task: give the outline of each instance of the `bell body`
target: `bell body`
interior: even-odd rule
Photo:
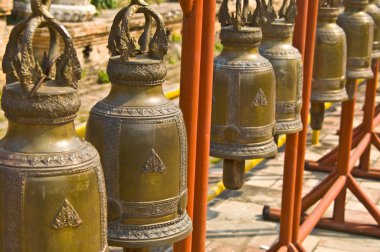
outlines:
[[[258,47],[262,38],[261,28],[246,27],[237,30],[230,26],[221,28],[221,41],[224,47],[220,55],[215,58],[214,63],[213,98],[211,142],[211,155],[217,157],[226,159],[241,160],[255,158],[262,158],[274,156],[278,150],[273,138],[275,127],[275,78],[273,68],[269,61],[260,55],[258,51]]]
[[[347,79],[356,79],[361,78],[368,79],[374,77],[371,68],[371,59],[374,34],[374,24],[373,20],[364,10],[368,4],[368,0],[344,0],[345,9],[344,12],[339,15],[337,20],[337,24],[342,27],[346,35],[347,41],[347,70],[346,75]]]
[[[6,84],[3,89],[2,106],[9,121],[9,127],[6,135],[0,142],[0,252],[33,252],[37,251],[78,252],[107,251],[106,216],[106,198],[104,180],[98,155],[94,147],[77,136],[74,127],[73,120],[80,105],[80,100],[74,89],[67,87],[41,87],[33,98],[28,98],[29,94],[21,87],[20,83]]]
[[[127,63],[123,63],[118,55],[111,58],[107,69],[112,85],[109,95],[92,108],[87,126],[86,139],[94,145],[100,154],[106,180],[108,201],[108,240],[111,245],[126,247],[149,247],[173,243],[186,237],[192,230],[191,222],[186,212],[187,196],[187,144],[185,128],[181,111],[164,96],[162,86],[166,73],[166,67],[161,60],[155,60],[147,58],[132,60]]]
[[[303,68],[301,55],[297,49],[292,46],[292,41],[294,25],[277,19],[276,21],[263,27],[263,42],[260,47],[260,54],[269,60],[273,67],[276,79],[276,134],[288,134],[297,132],[302,130],[302,123],[300,119],[300,114],[302,103]]]
[[[374,22],[374,38],[373,45],[372,58],[379,58],[380,56],[380,9],[375,0],[370,0],[368,5],[365,10],[367,14],[369,14],[372,18]]]
[[[339,13],[339,8],[321,7],[319,9],[314,59],[311,100],[313,102],[339,102],[347,99],[347,94],[345,89],[346,79],[347,45],[345,33],[342,28],[335,23]]]

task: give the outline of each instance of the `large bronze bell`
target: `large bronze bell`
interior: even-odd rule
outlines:
[[[311,128],[315,130],[320,130],[323,124],[325,107],[324,106],[324,102],[340,102],[347,99],[347,93],[345,88],[346,82],[346,72],[347,50],[346,37],[343,29],[336,24],[339,13],[339,8],[335,2],[336,1],[327,0],[320,2],[318,14],[318,18],[314,59],[311,99]]]
[[[372,18],[364,11],[368,3],[368,0],[344,0],[344,4],[345,8],[343,13],[338,16],[337,23],[345,32],[347,40],[347,62],[346,75],[347,79],[358,79],[360,78],[369,79],[373,77],[373,73],[371,69],[371,57],[373,44],[374,30],[374,23]],[[349,98],[352,98],[353,93],[351,84],[355,82],[350,81],[346,87]]]
[[[185,127],[181,110],[172,103],[164,96],[162,87],[167,71],[166,65],[163,59],[167,52],[168,44],[164,22],[158,12],[140,1],[133,1],[117,14],[112,26],[109,39],[109,46],[111,54],[107,70],[112,86],[109,95],[92,108],[87,126],[86,137],[99,151],[106,179],[108,202],[108,240],[111,245],[129,248],[142,248],[174,243],[186,237],[192,231],[192,224],[186,212],[187,200],[187,144]],[[130,19],[136,13],[143,13],[146,20],[145,30],[137,44],[130,33]],[[152,18],[156,21],[155,35],[151,34]]]
[[[367,14],[369,14],[372,18],[374,22],[374,37],[372,55],[372,59],[376,59],[380,57],[380,9],[378,5],[377,7],[376,0],[369,0],[369,4],[367,6],[365,10]]]
[[[81,69],[70,36],[65,28],[51,16],[48,10],[50,3],[43,4],[38,0],[32,0],[33,15],[17,24],[12,31],[3,62],[3,69],[7,76],[7,82],[3,89],[1,105],[10,123],[6,135],[0,142],[0,252],[43,252],[47,251],[64,252],[83,252],[108,251],[106,228],[106,195],[103,175],[98,154],[93,146],[76,135],[73,121],[80,106],[80,101],[76,86],[81,74]],[[37,28],[42,26],[48,27],[51,35],[51,44],[49,52],[41,65],[33,55],[33,36]],[[63,53],[57,50],[58,33],[62,39],[64,47]],[[22,42],[18,47],[20,37]]]
[[[270,16],[276,15],[276,19],[272,22],[269,22],[263,26],[263,42],[260,47],[260,54],[270,61],[274,69],[276,80],[276,134],[288,134],[298,132],[302,129],[302,123],[300,117],[300,113],[302,104],[303,70],[301,55],[297,49],[292,46],[292,42],[296,12],[296,0],[292,0],[287,7],[287,1],[284,1],[278,16],[274,13]],[[270,0],[268,6],[273,12]]]
[[[238,189],[242,187],[244,181],[245,165],[244,159],[272,157],[277,153],[277,147],[273,139],[275,127],[275,78],[273,68],[269,61],[260,55],[258,50],[262,37],[261,26],[263,22],[265,13],[262,1],[258,0],[256,9],[254,14],[241,10],[241,0],[236,0],[236,15],[229,15],[227,0],[222,3],[218,18],[223,26],[220,35],[223,50],[220,55],[215,58],[214,63],[213,101],[212,116],[211,147],[211,156],[224,158],[223,171],[223,181],[226,188],[231,189]],[[247,6],[244,6],[243,10],[247,10]]]

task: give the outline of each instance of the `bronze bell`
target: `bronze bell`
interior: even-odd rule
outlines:
[[[347,93],[345,88],[346,82],[346,74],[347,48],[345,32],[336,23],[339,13],[339,8],[334,1],[328,0],[320,2],[318,14],[318,18],[314,59],[311,99],[311,128],[315,130],[320,130],[323,124],[325,107],[324,106],[324,102],[339,102],[347,100]]]
[[[284,1],[278,15],[274,14],[277,18],[272,22],[267,23],[263,27],[263,42],[260,47],[260,54],[270,61],[274,69],[276,80],[276,134],[288,134],[298,132],[302,129],[302,123],[300,117],[302,102],[303,73],[302,58],[298,50],[292,46],[295,16],[296,16],[296,0],[292,0],[286,8],[287,1]],[[269,10],[273,11],[271,4],[269,0]]]
[[[262,37],[261,26],[265,16],[263,0],[256,0],[257,6],[253,14],[247,11],[242,11],[240,0],[236,0],[236,15],[230,15],[227,4],[227,0],[222,3],[219,13],[219,20],[222,26],[220,37],[223,49],[220,55],[215,58],[214,64],[213,100],[211,142],[211,156],[224,158],[223,171],[223,181],[226,188],[231,189],[240,189],[244,183],[245,159],[273,157],[277,152],[277,147],[273,138],[275,127],[275,78],[273,68],[269,61],[260,55],[258,50]],[[242,9],[247,10],[246,4]]]
[[[143,248],[174,243],[188,236],[192,229],[191,221],[186,211],[187,201],[187,143],[185,127],[181,110],[172,103],[164,96],[162,87],[167,71],[166,65],[163,59],[167,52],[168,44],[164,21],[159,13],[141,1],[133,0],[130,5],[124,8],[116,15],[110,32],[109,43],[111,54],[107,70],[112,85],[109,95],[92,108],[87,126],[86,137],[99,151],[105,175],[108,200],[108,240],[111,245],[129,248]],[[130,18],[137,13],[143,13],[146,21],[145,30],[136,44],[130,33]],[[155,34],[151,34],[152,18],[156,24]]]
[[[79,252],[108,251],[106,228],[106,197],[104,180],[99,157],[95,148],[90,144],[77,136],[73,121],[80,106],[80,101],[76,86],[81,74],[79,62],[69,34],[65,28],[48,13],[50,2],[44,4],[37,0],[32,0],[32,15],[15,26],[12,30],[3,63],[3,69],[7,76],[7,82],[3,89],[1,105],[9,122],[7,133],[0,143],[0,252],[34,251]],[[51,41],[50,50],[40,65],[33,53],[33,36],[37,28],[42,26],[49,28]],[[57,47],[58,35],[62,38],[64,50],[60,52]],[[21,46],[17,44],[21,38]]]
[[[380,9],[377,5],[375,0],[369,0],[369,4],[367,6],[365,10],[367,14],[369,14],[372,18],[374,22],[374,37],[372,55],[372,59],[376,59],[380,57]]]
[[[368,79],[373,78],[373,73],[371,69],[371,58],[374,33],[374,23],[372,18],[364,11],[368,3],[368,0],[344,0],[344,4],[345,8],[343,13],[338,16],[337,23],[345,32],[347,39],[347,70],[346,75],[347,79],[360,79],[358,78]],[[352,84],[355,82],[350,81],[346,87],[349,98],[352,98],[353,94]]]

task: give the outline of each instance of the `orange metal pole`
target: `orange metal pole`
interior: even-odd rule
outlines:
[[[298,133],[294,134],[288,134],[286,139],[287,143],[286,144],[285,157],[284,168],[283,185],[282,198],[281,209],[282,213],[280,219],[280,226],[279,245],[284,246],[288,246],[291,244],[292,238],[293,212],[294,212],[294,197],[296,174],[296,162],[293,161],[297,159],[297,151]]]
[[[288,134],[285,152],[284,172],[282,198],[281,209],[282,213],[280,217],[280,229],[279,240],[277,244],[273,245],[269,251],[290,251],[295,250],[295,246],[292,243],[292,231],[294,212],[295,189],[296,175],[296,162],[294,162],[297,158],[298,133],[293,134]],[[308,0],[297,1],[298,14],[296,20],[293,40],[293,44],[300,52],[304,57],[306,37],[307,19]],[[264,213],[269,210],[266,206],[264,209]]]
[[[306,35],[307,27],[307,20],[308,8],[309,0],[305,0],[301,1],[297,1],[297,14],[293,39],[293,46],[297,48],[303,57],[304,60],[305,56]]]
[[[372,70],[374,74],[374,78],[367,81],[365,100],[363,120],[363,130],[365,134],[370,134],[374,131],[373,124],[375,113],[376,100],[377,86],[378,79],[379,63],[379,59],[374,59],[372,65]],[[359,168],[366,172],[370,172],[370,161],[371,143],[366,148],[364,154],[361,156]]]
[[[194,200],[195,162],[196,164],[196,144],[197,134],[198,112],[199,88],[200,72],[201,50],[202,28],[202,14],[203,0],[182,0],[180,2],[184,12],[182,34],[183,32],[181,67],[181,80],[180,87],[181,91],[180,100],[180,107],[183,113],[186,126],[188,141],[188,203],[187,210],[190,218],[193,218]],[[191,252],[191,235],[183,241],[174,244],[174,251],[179,252]]]
[[[194,199],[195,199],[194,206],[193,228],[192,251],[200,252],[205,251],[206,235],[207,206],[208,186],[209,157],[211,122],[212,100],[213,65],[215,32],[216,1],[204,1],[203,4],[202,38],[201,57],[201,63],[199,95],[199,105],[198,122],[197,143],[195,185],[196,183]]]
[[[297,177],[296,179],[294,217],[293,224],[293,242],[297,243],[301,219],[302,195],[302,188],[303,184],[306,147],[308,125],[309,105],[311,90],[312,73],[313,69],[314,54],[317,20],[319,0],[314,0],[309,2],[307,14],[307,32],[305,48],[304,67],[303,99],[303,105],[301,113],[303,129],[299,134],[297,165]]]

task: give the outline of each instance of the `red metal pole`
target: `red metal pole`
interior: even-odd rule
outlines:
[[[188,203],[187,210],[190,218],[193,218],[194,200],[195,162],[196,164],[196,144],[197,134],[198,112],[199,90],[200,71],[201,51],[202,27],[202,14],[203,0],[181,0],[180,2],[184,12],[183,20],[182,39],[181,77],[180,90],[181,88],[180,103],[180,107],[183,113],[186,126],[188,141]],[[174,251],[179,252],[191,252],[191,235],[188,238],[183,241],[179,242],[174,245]]]
[[[283,214],[280,217],[280,227],[279,242],[271,247],[270,251],[287,251],[296,250],[292,243],[292,233],[294,205],[294,199],[296,176],[296,162],[293,161],[297,159],[298,132],[294,134],[288,134],[285,152],[284,172],[282,197],[281,210]],[[304,57],[306,36],[308,0],[303,1],[297,1],[298,14],[296,20],[293,40],[293,44],[300,52]],[[266,207],[264,210],[264,214],[269,209]]]
[[[279,245],[288,247],[291,243],[292,239],[292,227],[293,223],[294,203],[294,198],[296,175],[296,162],[293,161],[297,159],[297,152],[298,134],[296,133],[294,134],[288,134],[286,141],[285,157],[284,168],[283,185],[282,198],[281,209],[282,213],[280,217],[280,224]]]
[[[299,134],[297,165],[297,173],[295,193],[295,201],[293,225],[293,243],[297,242],[301,218],[302,196],[302,191],[305,160],[306,145],[308,125],[309,105],[311,90],[312,73],[313,69],[314,54],[317,20],[319,0],[314,0],[309,2],[307,14],[307,32],[305,49],[304,66],[303,100],[303,105],[301,113],[303,129]]]
[[[363,120],[363,130],[365,134],[367,133],[371,134],[374,130],[373,125],[375,114],[376,99],[377,87],[378,78],[379,64],[379,59],[375,59],[377,60],[373,60],[372,69],[374,74],[374,78],[367,81],[366,91],[365,98],[365,102]],[[364,171],[368,172],[370,169],[370,161],[371,143],[366,148],[364,153],[360,159],[360,164],[359,168]]]
[[[199,95],[199,106],[198,121],[197,144],[196,161],[195,194],[193,225],[192,251],[200,252],[205,251],[206,235],[207,208],[208,202],[207,203],[208,182],[209,160],[211,121],[212,99],[213,66],[215,31],[216,1],[204,1],[203,4],[202,38],[201,57],[201,63]]]
[[[351,99],[342,103],[342,108],[340,128],[339,146],[338,157],[338,161],[337,166],[339,175],[343,175],[345,176],[350,173],[349,168],[351,145],[352,147],[353,124],[356,99],[357,81],[348,79],[346,84],[350,85],[350,82],[355,82],[351,85],[354,85],[354,97]],[[333,220],[339,222],[344,223],[345,215],[346,189],[343,189],[335,200],[333,215]]]
[[[309,0],[304,0],[302,1],[297,1],[297,14],[293,39],[293,46],[297,48],[301,54],[304,60],[305,56],[306,35],[307,27],[307,20],[308,8]]]

